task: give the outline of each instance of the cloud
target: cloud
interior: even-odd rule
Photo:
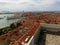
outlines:
[[[0,11],[7,11],[5,10],[13,11],[17,11],[15,10],[20,11],[24,11],[22,10],[29,11],[36,11],[49,10],[47,11],[54,9],[52,10],[59,10],[60,7],[57,2],[60,2],[60,0],[0,0]],[[2,7],[2,5],[3,5],[3,6]],[[58,9],[58,7],[59,7],[59,8]],[[56,8],[57,9],[55,9],[55,8]]]

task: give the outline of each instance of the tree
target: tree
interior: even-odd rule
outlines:
[[[15,29],[16,27],[14,23],[13,22],[10,26],[11,29]]]
[[[22,25],[21,21],[20,23],[17,23],[17,27],[21,26]]]
[[[2,33],[2,29],[0,29],[0,35],[2,35],[3,31]]]

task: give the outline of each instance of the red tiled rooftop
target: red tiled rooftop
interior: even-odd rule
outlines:
[[[25,40],[27,36],[31,36],[31,38],[37,29],[39,24],[38,24],[35,22],[33,26],[27,31],[26,32],[21,38],[17,40],[17,41],[21,43],[21,42],[25,42]],[[14,43],[13,45],[15,45]],[[15,41],[15,43],[16,43],[16,42]]]
[[[49,22],[47,21],[51,21],[49,23],[53,24],[60,24],[60,20],[59,22],[60,16],[58,14],[58,17],[56,13],[56,16],[54,13],[54,15],[51,13],[41,13],[43,14],[37,13],[27,13],[26,17],[25,15],[26,18],[25,18],[20,21],[20,20],[16,22],[20,22],[24,25],[17,27],[19,28],[13,29],[15,30],[9,31],[9,32],[5,34],[0,36],[0,42],[4,41],[4,39],[10,38],[16,41],[13,41],[11,45],[17,45],[17,44],[20,45],[22,43],[20,42],[25,42],[25,40],[27,36],[31,36],[34,35],[34,34],[38,27],[40,23],[47,23]],[[16,32],[20,31],[19,30],[23,29],[22,30],[24,29],[24,30],[20,35],[19,33],[17,37]],[[26,30],[25,31],[24,27],[27,27],[30,28]],[[15,44],[13,44],[13,43],[14,43]]]

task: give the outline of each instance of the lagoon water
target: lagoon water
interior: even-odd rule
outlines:
[[[15,15],[13,14],[0,14],[0,17],[3,17],[3,19],[0,19],[0,28],[2,28],[6,26],[8,26],[12,23],[18,21],[20,19],[14,19],[8,20],[5,18]]]

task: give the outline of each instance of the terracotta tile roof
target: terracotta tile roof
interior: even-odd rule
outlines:
[[[18,28],[15,29],[10,31],[9,32],[5,34],[0,36],[0,42],[4,41],[6,39],[11,38],[11,39],[16,41],[11,41],[13,42],[9,44],[11,45],[18,45],[16,44],[21,45],[21,42],[25,42],[25,40],[29,35],[31,38],[32,34],[33,36],[38,27],[40,23],[48,23],[48,22],[51,24],[60,24],[60,20],[59,22],[60,18],[59,13],[58,15],[55,13],[51,14],[53,13],[27,13],[27,14],[24,19],[16,21],[19,22],[20,22],[24,25],[18,27]],[[19,31],[21,30],[23,30],[20,34]],[[28,29],[25,28],[28,27]],[[49,21],[50,21],[51,22],[49,22]],[[17,34],[16,35],[16,33],[17,33]]]

